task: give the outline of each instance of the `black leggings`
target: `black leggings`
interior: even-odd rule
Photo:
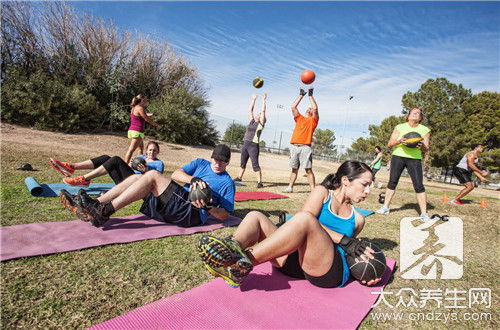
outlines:
[[[113,180],[117,184],[121,182],[131,175],[135,174],[132,168],[128,165],[118,156],[110,157],[106,155],[101,155],[101,156],[91,159],[95,169],[96,168],[102,165]]]
[[[395,190],[398,183],[401,175],[405,167],[406,167],[412,181],[413,186],[416,193],[421,193],[425,192],[425,188],[423,184],[423,172],[421,163],[420,159],[405,158],[393,155],[391,159],[390,173],[390,177],[389,182],[387,186],[388,189]]]
[[[276,268],[282,273],[291,277],[302,279],[307,279],[312,284],[318,287],[325,288],[332,288],[340,286],[343,281],[343,270],[344,270],[342,258],[337,247],[334,246],[334,258],[333,263],[329,271],[325,274],[318,277],[312,276],[304,272],[301,267],[299,261],[299,254],[298,250],[288,255],[286,262],[281,268]]]

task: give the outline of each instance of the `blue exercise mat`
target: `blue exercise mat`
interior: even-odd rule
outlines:
[[[355,209],[359,212],[359,213],[365,217],[369,216],[370,215],[375,213],[372,211],[367,210],[358,208]],[[286,219],[287,221],[295,215],[290,215],[286,217]]]
[[[90,183],[89,187],[80,186],[76,186],[68,185],[63,183],[59,184],[40,184],[32,177],[27,177],[25,180],[25,184],[32,195],[36,197],[54,197],[59,196],[60,189],[66,189],[70,194],[76,195],[79,189],[83,189],[90,195],[97,195],[104,191],[110,190],[116,184],[112,183]]]

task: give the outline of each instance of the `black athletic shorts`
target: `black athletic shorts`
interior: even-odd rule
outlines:
[[[472,182],[471,175],[472,174],[468,171],[462,168],[458,167],[454,167],[453,172],[453,173],[457,178],[461,184],[464,184],[468,182]]]
[[[170,223],[180,227],[192,227],[202,224],[200,210],[192,205],[189,199],[189,193],[181,186],[173,181],[171,181],[165,190],[160,196],[156,197],[151,192],[146,196],[140,210],[140,212],[155,220],[167,223]]]
[[[302,279],[307,279],[312,284],[318,287],[325,288],[334,288],[342,285],[344,268],[342,258],[338,248],[334,246],[334,261],[329,271],[325,274],[318,277],[312,276],[304,272],[301,267],[299,261],[299,254],[298,250],[288,255],[286,262],[281,268],[276,268],[282,273],[291,277]]]

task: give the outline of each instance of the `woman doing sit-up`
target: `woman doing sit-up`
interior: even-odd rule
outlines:
[[[70,185],[78,185],[89,186],[91,180],[104,175],[109,174],[113,181],[117,184],[135,173],[139,174],[147,172],[149,170],[156,170],[162,173],[164,172],[164,163],[157,158],[159,151],[159,144],[154,141],[150,141],[147,146],[145,155],[137,156],[145,159],[146,165],[141,164],[134,170],[118,156],[109,157],[108,155],[104,155],[77,163],[65,162],[61,162],[51,157],[49,163],[54,169],[69,177],[63,179],[63,182]],[[94,170],[82,176],[71,178],[75,170],[82,170],[85,169],[94,169]]]
[[[201,257],[210,273],[222,277],[230,286],[238,287],[254,266],[269,261],[283,273],[296,278],[304,278],[316,286],[326,288],[343,286],[349,277],[349,271],[346,261],[346,253],[367,262],[366,256],[360,256],[364,253],[373,260],[373,250],[356,238],[363,228],[365,219],[352,205],[366,199],[372,179],[372,172],[366,164],[355,161],[346,161],[339,168],[336,174],[327,175],[321,186],[315,187],[306,200],[301,211],[278,228],[267,216],[255,210],[247,214],[231,238],[220,239],[206,235],[201,237],[198,245]],[[372,285],[380,281],[380,278],[365,284]]]

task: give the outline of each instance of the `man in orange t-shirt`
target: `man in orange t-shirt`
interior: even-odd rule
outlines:
[[[297,178],[299,168],[304,168],[306,172],[309,185],[310,185],[311,191],[315,186],[315,177],[312,168],[312,151],[311,146],[313,135],[319,121],[318,107],[313,97],[313,89],[312,85],[309,89],[308,94],[311,105],[305,112],[304,117],[300,114],[297,108],[302,99],[306,94],[305,90],[301,87],[300,90],[300,94],[293,104],[292,107],[292,111],[296,125],[293,132],[291,140],[292,147],[290,151],[290,166],[292,169],[290,177],[289,186],[282,192],[289,193],[293,193],[293,186]]]

